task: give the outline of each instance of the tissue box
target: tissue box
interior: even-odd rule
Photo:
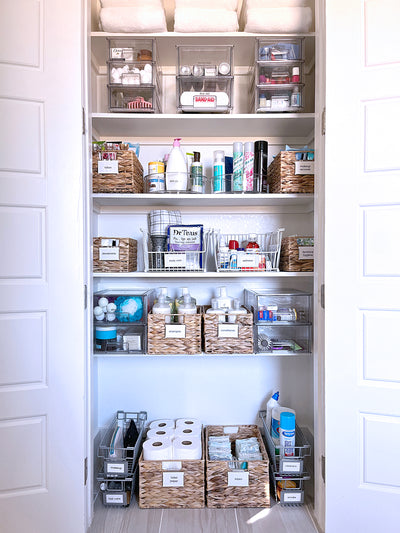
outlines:
[[[207,506],[211,508],[248,507],[252,508],[259,507],[270,507],[269,474],[269,462],[267,452],[258,426],[251,425],[224,426],[206,426],[206,443],[207,447],[206,464],[206,484]],[[209,460],[208,451],[208,436],[224,436],[229,435],[231,443],[238,439],[257,437],[263,460],[248,461],[247,469],[234,470],[231,466],[230,461],[216,460]]]

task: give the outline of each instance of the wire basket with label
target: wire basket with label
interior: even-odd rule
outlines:
[[[222,234],[218,231],[215,235],[216,244],[215,249],[215,263],[217,272],[254,272],[279,271],[279,264],[282,236],[284,229],[278,229],[278,230],[263,234]]]

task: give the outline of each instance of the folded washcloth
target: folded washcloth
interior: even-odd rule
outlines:
[[[175,18],[174,31],[177,32],[187,33],[206,32],[234,32],[238,31],[239,26],[236,12],[222,9],[209,9],[184,8],[175,10]]]
[[[252,33],[306,33],[310,31],[312,20],[312,11],[310,7],[289,7],[285,8],[268,8],[248,9],[244,31]]]
[[[214,9],[224,9],[232,11],[237,11],[238,5],[238,0],[175,0],[175,9],[189,8]]]
[[[163,8],[162,0],[100,0],[101,8],[116,7],[136,7],[157,8]]]
[[[159,33],[167,31],[165,13],[163,9],[159,9],[147,7],[109,7],[100,9],[100,19],[102,30],[106,32],[125,33],[125,32],[136,33]]]
[[[244,0],[245,9],[271,8],[276,7],[274,8],[289,7],[306,7],[310,5],[309,0]]]

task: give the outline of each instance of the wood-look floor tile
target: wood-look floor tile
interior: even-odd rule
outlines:
[[[160,533],[238,533],[236,515],[234,509],[211,509],[206,508],[202,509],[165,509],[163,513]]]
[[[240,508],[236,510],[239,528],[239,533],[264,533],[267,531],[275,533],[318,533],[305,507],[301,506],[297,507],[281,506],[273,502],[270,508],[256,508],[252,509],[246,508]]]

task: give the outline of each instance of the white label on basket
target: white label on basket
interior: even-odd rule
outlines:
[[[118,169],[118,161],[116,160],[100,160],[102,161],[98,161],[98,173],[101,174],[118,174],[119,170]]]
[[[299,260],[314,259],[314,247],[312,246],[300,246],[299,249]]]
[[[124,504],[124,495],[122,494],[113,495],[109,494],[106,494],[105,499],[106,497],[106,503],[109,504]]]
[[[250,253],[248,254],[238,254],[238,267],[241,268],[258,268],[259,266],[259,258],[258,254],[254,254]]]
[[[314,161],[296,161],[295,164],[295,175],[309,175],[309,174],[313,175],[314,173]]]
[[[198,108],[207,108],[211,107],[215,108],[217,105],[217,99],[215,95],[205,94],[197,94],[199,95],[194,95],[193,100],[193,107]]]
[[[302,496],[301,492],[292,492],[282,491],[283,497],[283,501],[286,502],[301,502],[302,498]]]
[[[280,469],[282,473],[288,473],[286,472],[295,473],[300,473],[301,471],[301,462],[299,461],[281,461],[281,465]]]
[[[163,487],[183,487],[184,485],[184,472],[163,472]]]
[[[181,268],[181,267],[185,268],[186,266],[186,254],[165,253],[164,257],[165,261],[165,267],[170,268],[177,267]]]
[[[99,260],[113,261],[117,261],[120,259],[119,248],[120,247],[109,247],[101,248],[100,246],[99,251]]]
[[[174,471],[183,469],[182,468],[182,462],[178,461],[163,461],[162,464],[162,470],[170,470],[168,471],[174,470]]]
[[[165,328],[165,338],[186,338],[186,326],[184,325],[166,325]]]
[[[233,472],[228,472],[228,486],[241,486],[248,487],[249,485],[249,472],[231,471]]]
[[[124,474],[125,470],[125,463],[120,463],[108,462],[107,465],[107,473],[110,474]]]
[[[219,324],[218,327],[218,338],[238,338],[239,334],[239,326],[236,324]]]
[[[239,429],[239,427],[237,426],[225,426],[224,429],[224,434],[231,434],[238,433]]]

